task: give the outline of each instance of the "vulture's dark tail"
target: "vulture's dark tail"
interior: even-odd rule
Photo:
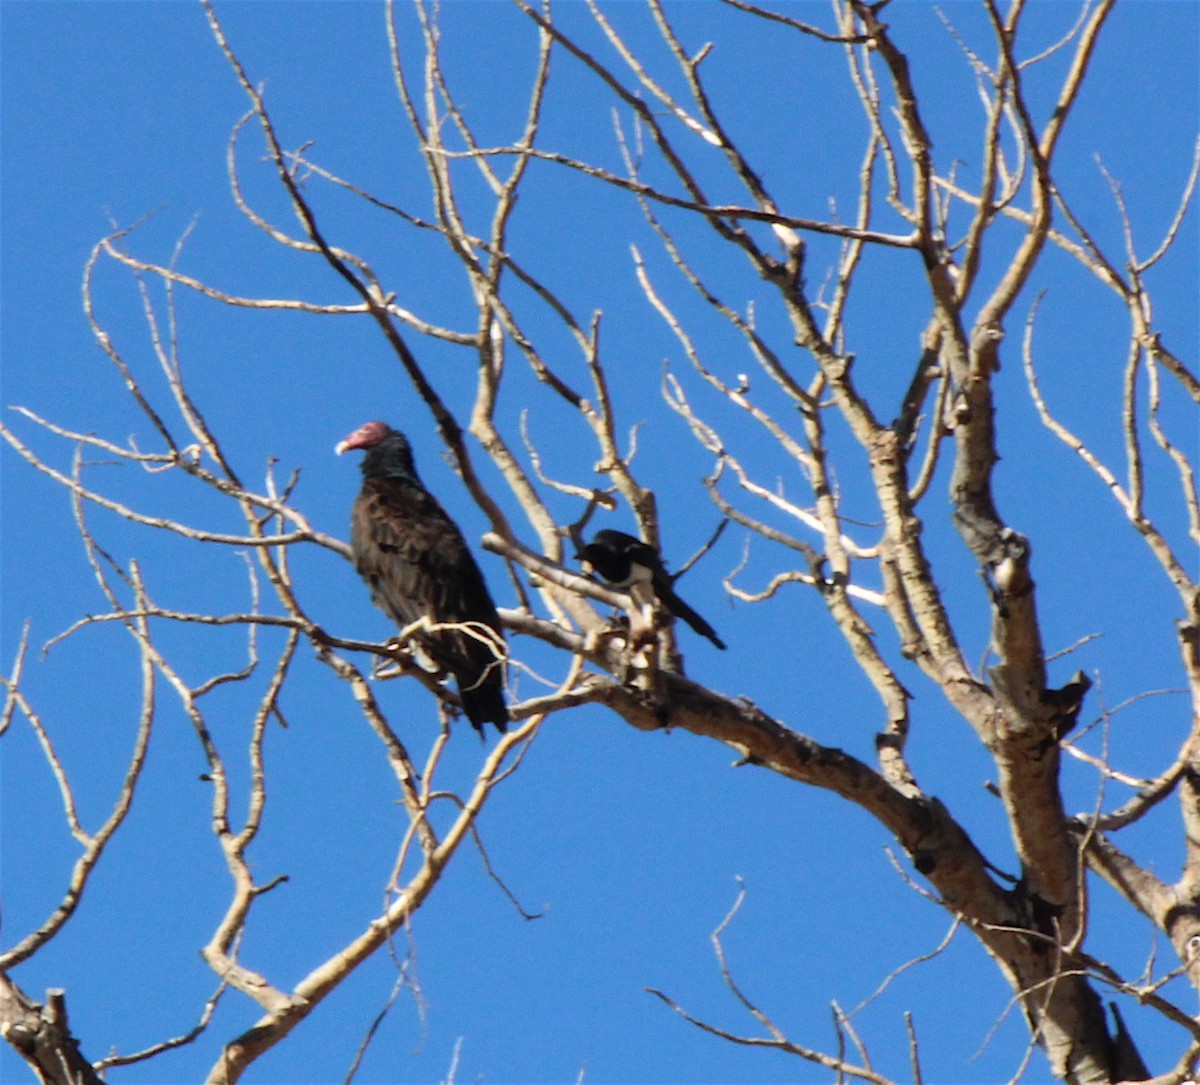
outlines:
[[[493,723],[500,733],[506,733],[509,716],[503,693],[503,683],[500,673],[497,671],[485,677],[481,683],[477,676],[456,676],[464,711],[473,727],[483,736],[485,723]],[[474,679],[478,684],[472,687],[470,679]]]

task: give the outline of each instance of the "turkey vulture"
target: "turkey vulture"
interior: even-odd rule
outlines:
[[[583,547],[578,555],[586,571],[597,573],[611,584],[629,589],[635,603],[647,607],[654,595],[668,611],[685,622],[695,631],[708,639],[720,650],[727,647],[711,626],[675,593],[672,580],[656,550],[646,543],[620,531],[606,529],[597,532],[591,543]]]
[[[361,465],[364,481],[351,513],[351,546],[356,568],[370,588],[374,602],[402,628],[423,619],[430,627],[413,632],[414,643],[439,667],[455,677],[465,714],[480,735],[488,721],[505,733],[509,717],[503,694],[505,645],[499,617],[480,570],[459,528],[418,479],[408,438],[382,421],[362,425],[335,448],[338,455],[353,448],[366,451]]]

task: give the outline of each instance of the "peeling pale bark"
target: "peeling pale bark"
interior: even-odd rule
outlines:
[[[0,973],[0,1035],[24,1058],[42,1085],[102,1085],[102,1080],[81,1052],[78,1041],[72,1036],[68,1025],[65,992],[60,989],[48,989],[45,1004],[39,1004],[28,998],[7,975]]]

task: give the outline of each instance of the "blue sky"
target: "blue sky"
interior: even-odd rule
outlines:
[[[939,945],[950,918],[906,887],[886,857],[887,834],[856,808],[753,768],[730,769],[731,751],[682,733],[645,735],[594,708],[553,718],[520,771],[494,797],[480,822],[492,863],[536,921],[522,920],[471,853],[457,859],[412,927],[426,1016],[403,994],[370,1048],[359,1081],[436,1081],[460,1042],[457,1081],[764,1082],[822,1079],[794,1057],[737,1048],[696,1031],[642,990],[659,987],[699,1017],[747,1035],[756,1028],[722,984],[708,939],[745,883],[747,899],[724,939],[738,983],[799,1043],[833,1049],[829,1002],[852,1009],[902,963]],[[20,404],[71,429],[150,443],[149,431],[89,334],[79,299],[84,261],[108,228],[155,213],[130,242],[134,252],[161,262],[193,221],[181,268],[234,293],[347,303],[347,291],[320,262],[274,248],[232,206],[224,170],[228,132],[248,106],[194,4],[15,2],[2,5],[3,406],[7,423],[59,467],[72,451],[7,410]],[[30,995],[65,986],[74,1029],[90,1056],[135,1049],[189,1029],[216,983],[199,956],[227,894],[196,742],[167,690],[136,805],[68,928],[13,976]],[[436,431],[379,336],[363,319],[236,311],[181,294],[180,341],[191,390],[251,481],[261,480],[268,456],[303,473],[295,501],[320,529],[343,536],[359,473],[332,446],[358,424],[379,415],[410,432],[424,479],[476,541],[485,522],[443,459]],[[287,985],[348,939],[376,912],[403,825],[388,770],[372,738],[309,653],[301,653],[284,729],[268,738],[269,817],[252,855],[257,876],[292,879],[260,902],[247,937],[246,962]],[[1098,674],[1106,703],[1181,684],[1173,642],[1177,602],[1095,478],[1037,426],[1013,348],[999,382],[1001,511],[1032,538],[1047,649],[1103,632],[1054,671]],[[582,315],[599,308],[622,424],[644,421],[638,467],[658,494],[668,560],[681,564],[719,522],[698,481],[712,466],[658,396],[665,359],[707,416],[733,430],[733,415],[693,379],[675,341],[637,291],[627,246],[636,239],[661,287],[681,306],[688,298],[633,206],[579,177],[543,167],[515,219],[514,243]],[[286,147],[314,139],[313,159],[392,201],[429,213],[425,177],[391,85],[382,8],[373,4],[235,2],[216,9],[252,80],[261,80]],[[1147,249],[1170,222],[1200,124],[1196,6],[1147,0],[1118,6],[1063,145],[1063,175],[1075,207],[1106,244],[1121,240],[1095,154],[1118,179]],[[797,214],[824,215],[831,194],[850,215],[863,135],[839,53],[761,34],[714,3],[670,7],[688,41],[718,40],[709,70],[729,129],[746,140],[765,179]],[[815,596],[794,588],[759,606],[731,605],[720,580],[742,560],[743,534],[733,528],[679,588],[731,645],[725,654],[682,630],[689,674],[723,692],[746,695],[789,725],[870,760],[879,709]],[[1006,1080],[1021,1062],[1026,1034],[1009,997],[974,940],[961,931],[944,955],[903,975],[855,1021],[883,1073],[907,1074],[903,1010],[914,1010],[927,1082]],[[25,690],[54,736],[91,826],[103,817],[122,773],[137,717],[137,656],[119,630],[90,629],[29,664]],[[4,449],[2,664],[7,672],[25,620],[36,647],[104,604],[84,559],[65,493]],[[1036,340],[1047,393],[1084,438],[1115,455],[1126,320],[1112,298],[1065,256],[1050,254],[1036,289],[1048,288]],[[2,741],[4,945],[20,939],[56,904],[76,853],[36,740],[19,720]],[[443,11],[449,76],[486,141],[517,134],[533,55],[527,24],[503,3],[450,2]],[[454,326],[471,326],[468,287],[437,245],[309,182],[329,236],[368,257],[404,306]],[[931,686],[910,670],[916,701],[912,757],[925,789],[948,802],[994,863],[1012,867],[985,754]],[[340,1081],[396,974],[384,955],[366,965],[245,1080],[288,1083]],[[93,512],[90,522],[117,560],[139,557],[157,601],[178,608],[244,609],[247,583],[242,561]],[[912,2],[887,9],[912,64],[939,160],[972,162],[979,106],[960,54],[928,4]],[[883,405],[899,402],[927,311],[898,256],[871,264],[851,319],[863,387]],[[560,56],[545,123],[545,143],[617,166],[609,101]],[[500,412],[513,437],[523,408],[552,475],[588,483],[595,455],[577,422],[528,381],[516,378]],[[297,553],[311,611],[344,635],[383,640],[390,630],[349,567],[325,553]],[[982,657],[989,625],[984,590],[942,507],[931,506],[925,531],[971,658]],[[1184,698],[1142,700],[1113,719],[1114,761],[1147,776],[1168,762],[1187,722]],[[1152,278],[1160,327],[1183,359],[1196,358],[1197,233],[1191,214],[1172,262]],[[198,1081],[223,1041],[254,1021],[257,1008],[231,992],[196,1045],[110,1075],[110,1082]],[[97,312],[138,373],[158,389],[138,299],[126,272],[102,263],[96,279]],[[91,478],[146,511],[218,523],[228,513],[184,487],[99,465]],[[1135,975],[1155,942],[1103,886],[1092,901],[1096,954]],[[245,644],[209,631],[163,630],[189,681],[242,665]],[[380,694],[417,750],[436,726],[429,698],[412,683],[392,683]],[[450,347],[414,343],[452,407],[470,403],[471,360]],[[1172,877],[1182,854],[1174,808],[1131,836],[1129,847]],[[763,288],[698,232],[692,250],[739,306]],[[249,196],[281,222],[290,221],[251,132],[240,154]],[[1156,1072],[1177,1058],[1178,1040],[1150,1014],[1126,1011]],[[1053,42],[1075,19],[1073,4],[1037,4],[1028,15],[1028,52]],[[803,493],[778,452],[748,431],[739,448],[762,477]],[[249,719],[233,692],[213,709],[218,737],[238,764]],[[447,784],[468,782],[485,751],[460,726],[444,767]],[[706,346],[735,373],[752,365],[707,314],[693,314]],[[1068,808],[1091,808],[1095,775],[1068,764]],[[609,7],[634,40],[654,51],[650,22],[632,5]],[[987,42],[982,14],[962,2],[945,8],[970,41]],[[761,587],[779,559],[758,543],[739,584]],[[514,602],[500,561],[480,557],[501,606]],[[1178,527],[1167,478],[1150,508]],[[534,315],[533,327],[569,359],[562,331]],[[0,1080],[25,1080],[23,1064],[3,1046]],[[587,34],[583,5],[561,5],[563,21]],[[516,654],[553,670],[549,655],[518,639]],[[411,13],[401,10],[406,58],[417,58]],[[1044,110],[1055,82],[1034,78],[1034,103]],[[835,250],[814,242],[811,278]],[[826,6],[802,4],[805,18],[827,20]],[[564,522],[580,509],[555,499]],[[604,526],[631,527],[626,509]]]

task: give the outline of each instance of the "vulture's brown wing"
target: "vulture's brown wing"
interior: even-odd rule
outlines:
[[[477,728],[491,721],[503,731],[507,716],[503,698],[503,640],[499,618],[481,573],[459,529],[432,496],[421,487],[397,478],[367,478],[352,511],[351,541],[356,567],[370,588],[375,602],[402,628],[422,618],[437,624],[475,623],[474,630],[435,630],[417,634],[419,644],[439,666],[455,675],[468,717]]]

